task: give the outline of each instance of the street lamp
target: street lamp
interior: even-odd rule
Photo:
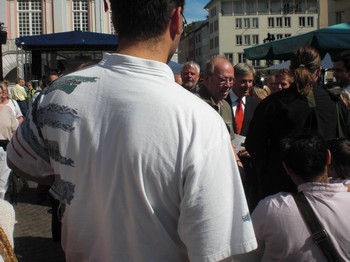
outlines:
[[[4,23],[0,22],[0,80],[3,81],[3,66],[2,59],[2,45],[5,44],[6,44],[7,38],[7,32],[5,30]]]
[[[271,33],[267,33],[267,37],[264,39],[263,40],[264,43],[270,42],[275,40],[275,36],[270,34]],[[267,67],[271,66],[273,64],[273,60],[266,60]]]

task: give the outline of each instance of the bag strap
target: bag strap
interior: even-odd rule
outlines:
[[[0,253],[2,257],[5,262],[17,262],[17,258],[14,252],[14,250],[9,241],[4,231],[0,225]]]
[[[298,193],[293,195],[294,199],[299,210],[306,224],[311,231],[313,240],[318,245],[329,262],[337,262],[342,261],[333,244],[331,241],[327,232],[322,225],[317,217],[310,204],[302,191]]]

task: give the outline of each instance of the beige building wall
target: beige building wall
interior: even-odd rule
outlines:
[[[328,1],[328,15],[329,25],[332,25],[346,22],[350,22],[350,1],[348,0],[320,0],[321,2],[326,1]]]
[[[309,32],[319,28],[319,17],[317,4],[316,0],[310,0],[309,6],[307,2],[297,11],[296,2],[280,0],[280,7],[274,10],[263,9],[268,6],[269,0],[262,2],[258,5],[258,1],[246,0],[238,1],[234,0],[228,1],[216,0],[212,0],[206,6],[209,16],[209,26],[210,56],[221,55],[225,55],[232,58],[234,64],[244,61],[243,53],[245,48],[258,44],[262,44],[268,33],[272,35],[277,39]],[[252,61],[255,66],[264,66],[266,61]],[[304,26],[300,25],[300,19],[304,20]],[[286,26],[285,19],[289,20]],[[286,11],[287,5],[290,11]],[[240,5],[241,9],[236,7]],[[273,25],[270,24],[272,19]],[[237,12],[238,8],[241,11]]]

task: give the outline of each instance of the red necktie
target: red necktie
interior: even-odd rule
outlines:
[[[244,118],[243,106],[242,101],[240,98],[238,101],[237,107],[236,105],[235,119],[237,131],[237,134],[240,134],[241,132],[242,127]]]

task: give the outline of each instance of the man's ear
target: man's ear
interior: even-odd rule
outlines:
[[[318,67],[316,71],[316,76],[319,77],[321,76],[322,68],[320,67]]]
[[[332,160],[331,156],[331,153],[329,149],[327,149],[327,165],[328,167],[331,163],[331,158]]]
[[[183,29],[183,17],[181,12],[184,11],[181,9],[183,8],[179,6],[174,9],[172,14],[171,16],[170,23],[170,27],[173,33],[176,34],[181,34]]]
[[[282,162],[282,164],[288,176],[290,175],[289,169],[288,168],[285,162]]]

